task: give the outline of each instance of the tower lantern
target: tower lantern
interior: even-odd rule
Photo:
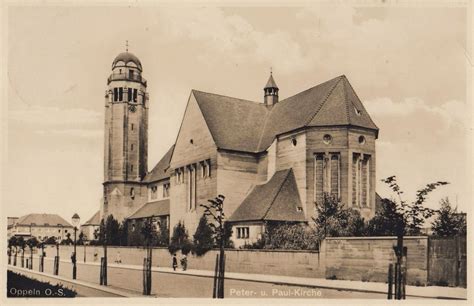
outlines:
[[[272,106],[278,103],[279,96],[278,95],[279,89],[274,80],[272,75],[272,71],[270,71],[270,76],[266,85],[264,88],[264,101],[266,106]]]

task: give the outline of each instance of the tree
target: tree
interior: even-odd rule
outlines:
[[[128,244],[128,220],[126,219],[124,219],[120,225],[119,229],[120,241],[120,245],[127,246]]]
[[[442,181],[427,184],[424,188],[420,189],[416,192],[415,200],[410,203],[402,199],[403,192],[397,182],[396,176],[391,176],[382,180],[382,182],[386,183],[398,197],[398,204],[395,200],[391,200],[396,204],[397,212],[402,215],[404,232],[403,235],[420,235],[422,226],[424,223],[425,219],[430,218],[437,211],[423,206],[429,194],[441,186],[449,184],[448,182]]]
[[[206,215],[202,215],[199,221],[199,223],[195,233],[193,236],[193,251],[197,256],[201,256],[214,247],[215,243],[214,237],[214,233],[212,228],[208,222]]]
[[[78,236],[77,245],[82,245],[84,244],[85,236],[83,232],[81,231]]]
[[[144,239],[145,245],[147,247],[155,245],[155,244],[157,240],[157,235],[155,223],[153,222],[152,218],[146,218],[143,222],[143,224],[140,231]]]
[[[170,243],[168,247],[169,252],[174,255],[179,249],[183,254],[187,254],[190,252],[191,248],[191,243],[189,239],[188,233],[184,225],[180,220],[177,225],[174,227],[173,232]]]
[[[44,244],[45,243],[47,245],[56,245],[56,238],[53,236],[49,237],[45,240]]]
[[[94,232],[94,235],[98,241],[98,244],[104,245],[105,241],[107,245],[120,245],[121,238],[120,229],[120,225],[118,221],[112,215],[108,215],[107,219],[102,219],[100,223],[99,229]]]
[[[63,239],[61,242],[62,245],[69,245],[73,244],[73,240],[71,238],[71,234],[69,233],[66,234],[66,239]]]
[[[467,227],[466,221],[465,214],[456,212],[458,207],[452,208],[448,198],[445,198],[440,201],[441,208],[436,212],[436,219],[432,223],[433,235],[438,236],[447,237],[451,237],[459,235],[466,235]]]
[[[396,236],[404,231],[403,215],[398,212],[396,203],[389,199],[382,199],[382,205],[380,210],[376,212],[375,216],[369,221],[367,227],[367,231],[368,235],[373,236]]]
[[[169,244],[169,231],[168,226],[166,222],[161,222],[159,225],[159,231],[157,237],[157,241],[156,245],[158,246],[167,247]]]
[[[323,200],[321,204],[316,204],[317,217],[312,219],[315,223],[316,237],[321,240],[328,236],[336,237],[345,236],[363,236],[365,233],[365,220],[361,217],[360,212],[351,208],[345,208],[343,203],[341,203],[335,195],[331,195],[328,193],[323,193]]]

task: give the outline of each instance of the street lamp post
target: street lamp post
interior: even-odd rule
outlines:
[[[75,279],[76,279],[77,268],[76,261],[76,242],[77,244],[76,238],[77,230],[80,223],[80,218],[78,214],[76,213],[75,213],[72,218],[72,224],[74,227],[74,249],[72,257],[71,257],[73,265],[73,273],[72,278]]]

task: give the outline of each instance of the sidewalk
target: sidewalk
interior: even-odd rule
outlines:
[[[333,280],[317,278],[296,277],[290,276],[274,275],[254,274],[231,272],[225,272],[226,279],[238,280],[296,286],[329,289],[374,293],[387,293],[387,284],[383,283],[342,280]],[[449,299],[467,299],[467,288],[462,288],[431,286],[424,287],[418,286],[412,286],[406,285],[406,297],[430,298]],[[179,270],[174,271],[171,267],[152,267],[152,272],[176,274],[205,277],[214,277],[214,271],[204,270],[189,269],[185,271]],[[138,265],[121,264],[109,263],[107,267],[112,268],[138,270],[142,271],[142,266]],[[77,265],[94,265],[99,266],[99,262],[82,262],[78,261]],[[70,261],[64,260],[59,261],[70,263]],[[44,258],[47,260],[53,260],[50,258]]]

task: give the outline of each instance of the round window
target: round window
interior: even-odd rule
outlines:
[[[364,136],[359,136],[358,140],[360,144],[365,144],[366,140]]]
[[[293,146],[296,146],[297,144],[297,140],[294,138],[293,137],[291,141]]]
[[[326,144],[330,144],[332,141],[332,136],[328,134],[325,134],[323,137],[323,142]]]

